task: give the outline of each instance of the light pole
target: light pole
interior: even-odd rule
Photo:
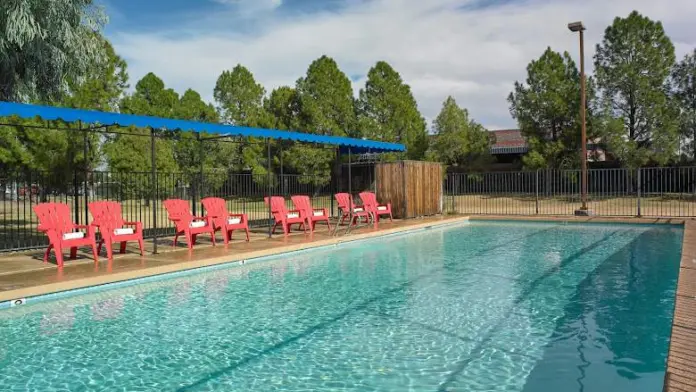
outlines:
[[[568,29],[572,32],[579,32],[580,60],[581,105],[580,109],[581,125],[581,199],[582,205],[580,209],[575,212],[576,215],[590,215],[591,213],[588,208],[587,203],[587,184],[588,180],[587,167],[587,151],[586,128],[586,101],[585,82],[584,59],[584,33],[585,27],[581,21],[568,23]]]

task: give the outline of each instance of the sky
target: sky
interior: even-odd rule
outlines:
[[[147,72],[153,72],[163,79],[166,85],[182,93],[188,88],[194,89],[211,102],[216,79],[222,72],[242,63],[268,91],[283,85],[294,86],[296,80],[305,74],[309,63],[324,54],[334,58],[344,73],[350,77],[356,94],[364,85],[366,74],[377,61],[384,60],[391,64],[411,87],[423,116],[430,122],[435,118],[447,96],[453,96],[461,107],[468,109],[471,117],[490,129],[515,128],[517,122],[510,116],[507,98],[515,82],[526,78],[526,65],[550,47],[559,52],[567,51],[579,62],[578,36],[567,30],[567,23],[580,20],[586,25],[586,70],[592,73],[592,57],[605,29],[616,16],[625,17],[634,9],[655,20],[660,20],[675,46],[678,60],[696,48],[695,0],[325,0],[101,0],[111,20],[104,30],[119,55],[126,59],[132,87]]]

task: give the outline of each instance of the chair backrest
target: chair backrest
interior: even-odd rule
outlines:
[[[62,203],[56,203],[50,202],[48,203],[41,203],[34,206],[33,208],[38,218],[40,227],[46,230],[53,230],[59,234],[68,233],[73,231],[73,223],[70,216],[70,208],[68,204]]]
[[[338,193],[334,195],[336,199],[338,204],[338,208],[345,212],[346,213],[351,210],[350,209],[351,207],[355,208],[355,205],[352,196],[348,193]]]
[[[287,210],[284,197],[280,196],[272,196],[270,200],[270,206],[271,212],[275,220],[278,221],[285,219],[287,216]],[[265,204],[268,205],[268,197],[265,197],[264,200]]]
[[[295,209],[303,212],[307,216],[312,216],[313,210],[309,196],[303,195],[292,195],[291,198]]]
[[[187,227],[191,220],[192,222],[193,216],[191,213],[188,201],[183,200],[179,199],[169,199],[162,202],[168,213],[170,220],[174,220],[177,226],[181,225]]]
[[[212,197],[208,197],[201,200],[201,202],[206,211],[206,214],[214,218],[225,217],[228,215],[226,204],[224,199],[220,198]]]
[[[376,196],[374,193],[370,192],[361,192],[360,194],[359,192],[360,200],[361,198],[363,204],[367,210],[372,210],[376,209],[378,205],[377,201]]]
[[[122,216],[122,209],[120,203],[113,201],[96,201],[88,204],[88,208],[93,218],[93,223],[102,227],[101,231],[110,230],[123,227],[124,223],[124,220]]]

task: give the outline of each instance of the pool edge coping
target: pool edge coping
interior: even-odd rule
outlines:
[[[683,233],[681,254],[677,284],[675,290],[675,298],[667,359],[665,369],[665,373],[662,392],[673,392],[696,391],[696,336],[696,296],[696,220],[685,220]]]

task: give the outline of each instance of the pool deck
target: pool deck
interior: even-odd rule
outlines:
[[[158,254],[152,254],[153,241],[146,241],[144,257],[139,255],[136,242],[129,242],[126,254],[120,255],[116,250],[112,262],[107,261],[102,250],[98,263],[94,263],[88,249],[79,249],[76,260],[66,259],[63,269],[58,269],[52,253],[49,263],[42,262],[44,249],[0,255],[0,306],[8,301],[105,284],[249,259],[269,256],[317,247],[380,236],[441,224],[465,221],[467,217],[449,216],[407,220],[381,221],[378,229],[366,225],[358,226],[345,236],[345,225],[339,229],[339,234],[333,237],[324,225],[318,225],[314,233],[293,232],[285,239],[281,233],[269,238],[266,230],[252,231],[249,242],[242,241],[243,233],[235,232],[229,245],[225,246],[219,232],[216,237],[216,246],[212,246],[208,236],[200,235],[198,243],[190,253],[180,239],[177,249],[172,247],[174,237],[158,238]]]
[[[152,255],[152,241],[146,241],[145,255],[141,257],[130,242],[126,255],[115,254],[113,262],[109,262],[102,256],[96,265],[85,251],[78,252],[78,260],[67,260],[64,268],[60,271],[53,262],[42,263],[43,250],[14,253],[0,256],[0,304],[6,301],[162,274],[296,251],[424,228],[440,224],[455,223],[467,220],[491,220],[596,223],[671,224],[685,225],[681,258],[668,360],[663,392],[696,392],[696,220],[681,218],[632,218],[548,216],[454,216],[436,217],[380,223],[379,230],[368,225],[355,229],[348,235],[331,236],[325,227],[319,226],[314,234],[293,233],[285,239],[282,235],[275,235],[269,239],[265,231],[253,231],[249,243],[240,240],[241,233],[236,233],[232,242],[226,247],[218,235],[218,245],[214,247],[204,236],[191,253],[181,243],[177,249],[172,248],[172,238],[160,238],[158,242],[160,253]]]

